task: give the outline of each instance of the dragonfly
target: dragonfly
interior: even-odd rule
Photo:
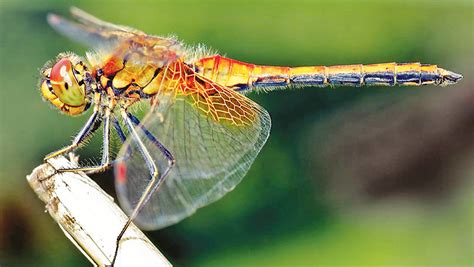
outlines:
[[[45,65],[41,72],[40,90],[43,98],[66,115],[74,116],[84,114],[91,106],[93,111],[70,145],[48,154],[45,161],[77,149],[102,126],[103,149],[100,164],[55,170],[59,172],[73,172],[98,173],[113,167],[118,201],[130,217],[117,238],[117,250],[124,233],[132,221],[145,230],[159,229],[176,223],[193,214],[197,209],[216,201],[234,188],[246,174],[268,138],[271,126],[271,117],[265,109],[247,97],[248,93],[292,89],[290,88],[337,86],[388,86],[453,85],[461,79],[461,75],[430,64],[410,63],[357,64],[353,65],[287,67],[250,64],[216,54],[202,45],[188,46],[173,37],[153,36],[132,28],[103,21],[75,7],[69,11],[74,19],[70,20],[55,14],[48,14],[48,22],[59,33],[92,49],[84,58],[72,53],[62,53],[53,61]],[[118,153],[113,159],[110,152],[112,130],[119,137],[121,145]]]

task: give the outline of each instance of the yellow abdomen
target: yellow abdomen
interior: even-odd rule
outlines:
[[[456,83],[462,76],[453,72],[445,70],[434,65],[415,63],[388,63],[364,65],[360,64],[354,65],[326,66],[292,67],[262,66],[246,63],[216,55],[201,59],[194,64],[198,72],[211,80],[235,90],[243,91],[261,88],[272,90],[294,86],[298,87],[325,86],[357,86],[372,85],[387,86],[402,85],[415,86],[432,84],[443,86]]]

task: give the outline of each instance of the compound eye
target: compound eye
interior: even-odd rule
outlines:
[[[72,62],[68,58],[64,58],[60,60],[52,67],[50,75],[50,80],[52,88],[56,96],[64,103],[71,106],[82,106],[85,102],[85,93],[84,86],[80,86],[77,81],[74,75]]]
[[[62,83],[66,85],[63,87],[71,87],[72,85],[72,81],[73,77],[70,76],[74,73],[72,73],[72,65],[71,61],[66,58],[63,58],[56,63],[51,70],[50,77],[51,82],[54,84],[58,84]]]

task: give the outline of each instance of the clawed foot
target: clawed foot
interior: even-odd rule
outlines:
[[[45,165],[49,165],[42,170],[44,170],[43,173],[45,175],[40,178],[42,179],[37,179],[41,182],[42,182],[49,179],[55,175],[59,173],[58,169],[57,169],[47,160],[45,160],[44,163]],[[46,173],[50,172],[50,170],[52,170],[51,173],[46,175]]]
[[[70,169],[56,168],[53,164],[49,162],[52,159],[47,157],[47,158],[44,159],[44,164],[51,166],[47,169],[51,169],[53,170],[52,173],[49,174],[43,177],[40,181],[48,180],[49,179],[53,176],[57,174],[62,173],[66,171],[70,171]],[[79,156],[75,155],[74,153],[70,152],[68,155],[69,160],[75,167],[79,166]],[[45,170],[47,168],[46,166]],[[46,172],[47,171],[43,172],[46,173]]]

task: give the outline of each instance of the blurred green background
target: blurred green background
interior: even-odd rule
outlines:
[[[64,236],[59,228],[44,210],[44,206],[29,187],[25,178],[42,160],[45,154],[67,144],[88,116],[73,118],[62,115],[41,100],[37,85],[40,67],[62,51],[73,51],[83,56],[85,48],[55,33],[46,23],[46,13],[53,11],[67,16],[69,6],[74,5],[110,22],[131,26],[156,35],[175,34],[187,44],[203,43],[232,58],[257,64],[294,66],[389,62],[416,62],[431,63],[463,74],[464,78],[458,85],[442,88],[432,86],[395,88],[313,88],[249,95],[269,111],[273,119],[272,135],[247,176],[236,189],[220,201],[201,210],[178,225],[147,234],[175,266],[472,266],[474,262],[473,220],[474,132],[474,85],[473,80],[474,14],[473,1],[259,1],[120,1],[15,1],[1,0],[0,5],[0,209],[0,266],[88,266],[88,262]],[[112,174],[93,177],[114,196]],[[87,157],[99,152],[98,142],[84,152]]]

